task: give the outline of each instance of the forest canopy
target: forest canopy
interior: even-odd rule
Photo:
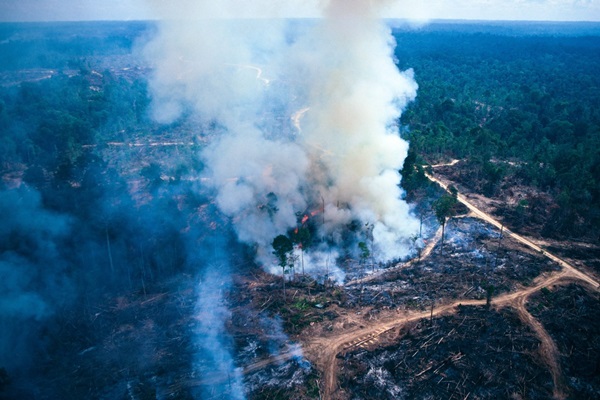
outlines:
[[[407,128],[404,134],[411,144],[411,150],[431,161],[447,158],[466,159],[473,163],[474,171],[480,171],[486,182],[482,186],[485,195],[493,196],[501,179],[510,174],[509,183],[529,185],[553,197],[557,206],[546,221],[543,235],[589,236],[598,238],[600,223],[600,107],[600,40],[589,24],[564,24],[562,32],[552,24],[507,23],[488,26],[475,24],[460,25],[450,24],[434,25],[421,31],[396,30],[396,55],[400,68],[413,68],[419,87],[418,98],[402,116],[402,122]]]

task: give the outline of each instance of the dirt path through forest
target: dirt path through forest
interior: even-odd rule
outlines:
[[[495,308],[510,306],[516,309],[521,319],[533,329],[541,342],[540,353],[552,375],[554,383],[554,398],[562,400],[566,397],[561,369],[558,359],[559,354],[555,343],[541,324],[526,310],[525,305],[528,297],[542,288],[565,281],[582,281],[593,290],[598,291],[599,287],[598,281],[551,253],[544,250],[530,240],[507,229],[498,221],[469,202],[463,194],[458,194],[458,200],[469,208],[472,215],[498,228],[511,237],[560,265],[562,271],[540,276],[534,281],[534,285],[494,298],[492,303]],[[486,300],[460,300],[423,312],[406,314],[399,316],[391,312],[372,323],[364,322],[368,327],[354,329],[327,337],[309,338],[304,344],[305,352],[323,373],[322,399],[338,399],[343,395],[338,392],[338,354],[366,344],[374,344],[382,334],[416,320],[455,312],[458,305],[467,306],[486,305]],[[426,173],[429,179],[447,190],[449,185]],[[447,165],[454,165],[459,161],[455,161]],[[428,256],[429,252],[425,252],[422,257]],[[364,281],[374,279],[367,277]]]
[[[555,343],[541,323],[530,314],[525,307],[527,296],[523,296],[513,303],[522,322],[528,325],[533,329],[540,340],[540,345],[539,354],[548,367],[552,376],[554,386],[553,391],[553,397],[556,399],[566,399],[566,392],[564,388],[564,381],[560,365],[558,358],[559,352]]]

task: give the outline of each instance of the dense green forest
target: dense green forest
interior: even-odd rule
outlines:
[[[574,25],[566,24],[567,35],[554,28],[544,34],[543,24],[535,24],[529,29],[527,24],[489,26],[441,24],[415,32],[396,31],[397,46],[396,55],[401,69],[413,68],[419,87],[418,98],[402,116],[402,122],[406,127],[405,136],[410,142],[412,152],[431,162],[451,158],[468,160],[472,172],[469,178],[483,181],[480,187],[486,196],[495,196],[503,185],[527,185],[551,196],[554,201],[550,215],[544,220],[542,233],[549,236],[597,238],[600,231],[600,108],[600,43],[597,32],[583,29],[578,32]],[[540,198],[532,196],[522,201],[521,209],[528,208]],[[405,185],[411,188],[410,170],[406,170]]]

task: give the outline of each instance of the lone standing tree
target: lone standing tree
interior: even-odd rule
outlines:
[[[434,212],[438,221],[442,227],[441,254],[443,254],[443,249],[445,229],[445,225],[448,217],[452,216],[454,212],[454,208],[457,203],[456,191],[452,191],[452,195],[445,194],[436,200],[432,205]]]
[[[286,298],[285,283],[285,277],[286,269],[288,266],[289,261],[289,257],[293,249],[293,243],[287,236],[283,235],[279,235],[273,240],[272,244],[273,250],[274,248],[273,254],[278,258],[279,264],[282,269],[283,286],[283,290],[284,302]]]

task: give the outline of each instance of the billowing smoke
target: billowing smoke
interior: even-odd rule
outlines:
[[[231,17],[231,2],[177,2],[162,10],[171,19],[161,22],[159,33],[144,50],[156,69],[150,84],[154,99],[153,112],[157,120],[167,123],[191,114],[205,122],[202,136],[209,136],[210,144],[201,154],[206,166],[204,182],[215,190],[218,208],[233,220],[239,240],[256,246],[258,260],[268,267],[275,265],[271,245],[273,238],[298,226],[298,214],[319,210],[321,245],[315,252],[328,253],[343,242],[353,244],[371,237],[373,255],[379,262],[407,256],[411,251],[408,239],[419,227],[402,198],[399,173],[409,145],[399,138],[397,122],[403,107],[415,97],[417,86],[410,71],[399,72],[392,57],[394,44],[389,28],[378,19],[377,12],[386,1],[348,0],[331,0],[322,4],[323,18],[306,22],[278,20],[225,19],[203,18],[207,16]],[[349,224],[361,227],[353,230],[354,238],[348,239]],[[244,2],[244,7],[257,6],[265,2]],[[255,7],[251,15],[261,15],[261,9]]]
[[[227,271],[227,264],[209,266],[199,285],[199,296],[196,306],[198,325],[196,333],[200,336],[198,342],[200,347],[196,367],[201,376],[206,377],[216,373],[220,378],[227,377],[227,380],[215,379],[215,382],[208,382],[204,385],[208,393],[203,393],[202,399],[217,396],[237,400],[245,399],[243,390],[242,373],[240,368],[236,368],[229,349],[232,347],[230,338],[227,334],[224,324],[231,316],[224,298],[225,292],[231,283],[228,278]]]
[[[36,190],[23,186],[13,190],[0,190],[0,208],[3,218],[0,228],[0,313],[0,366],[13,368],[27,365],[30,356],[35,353],[37,342],[32,340],[47,319],[61,306],[69,301],[73,293],[72,283],[64,272],[69,268],[60,249],[71,230],[71,220],[67,217],[44,209],[40,195]]]

